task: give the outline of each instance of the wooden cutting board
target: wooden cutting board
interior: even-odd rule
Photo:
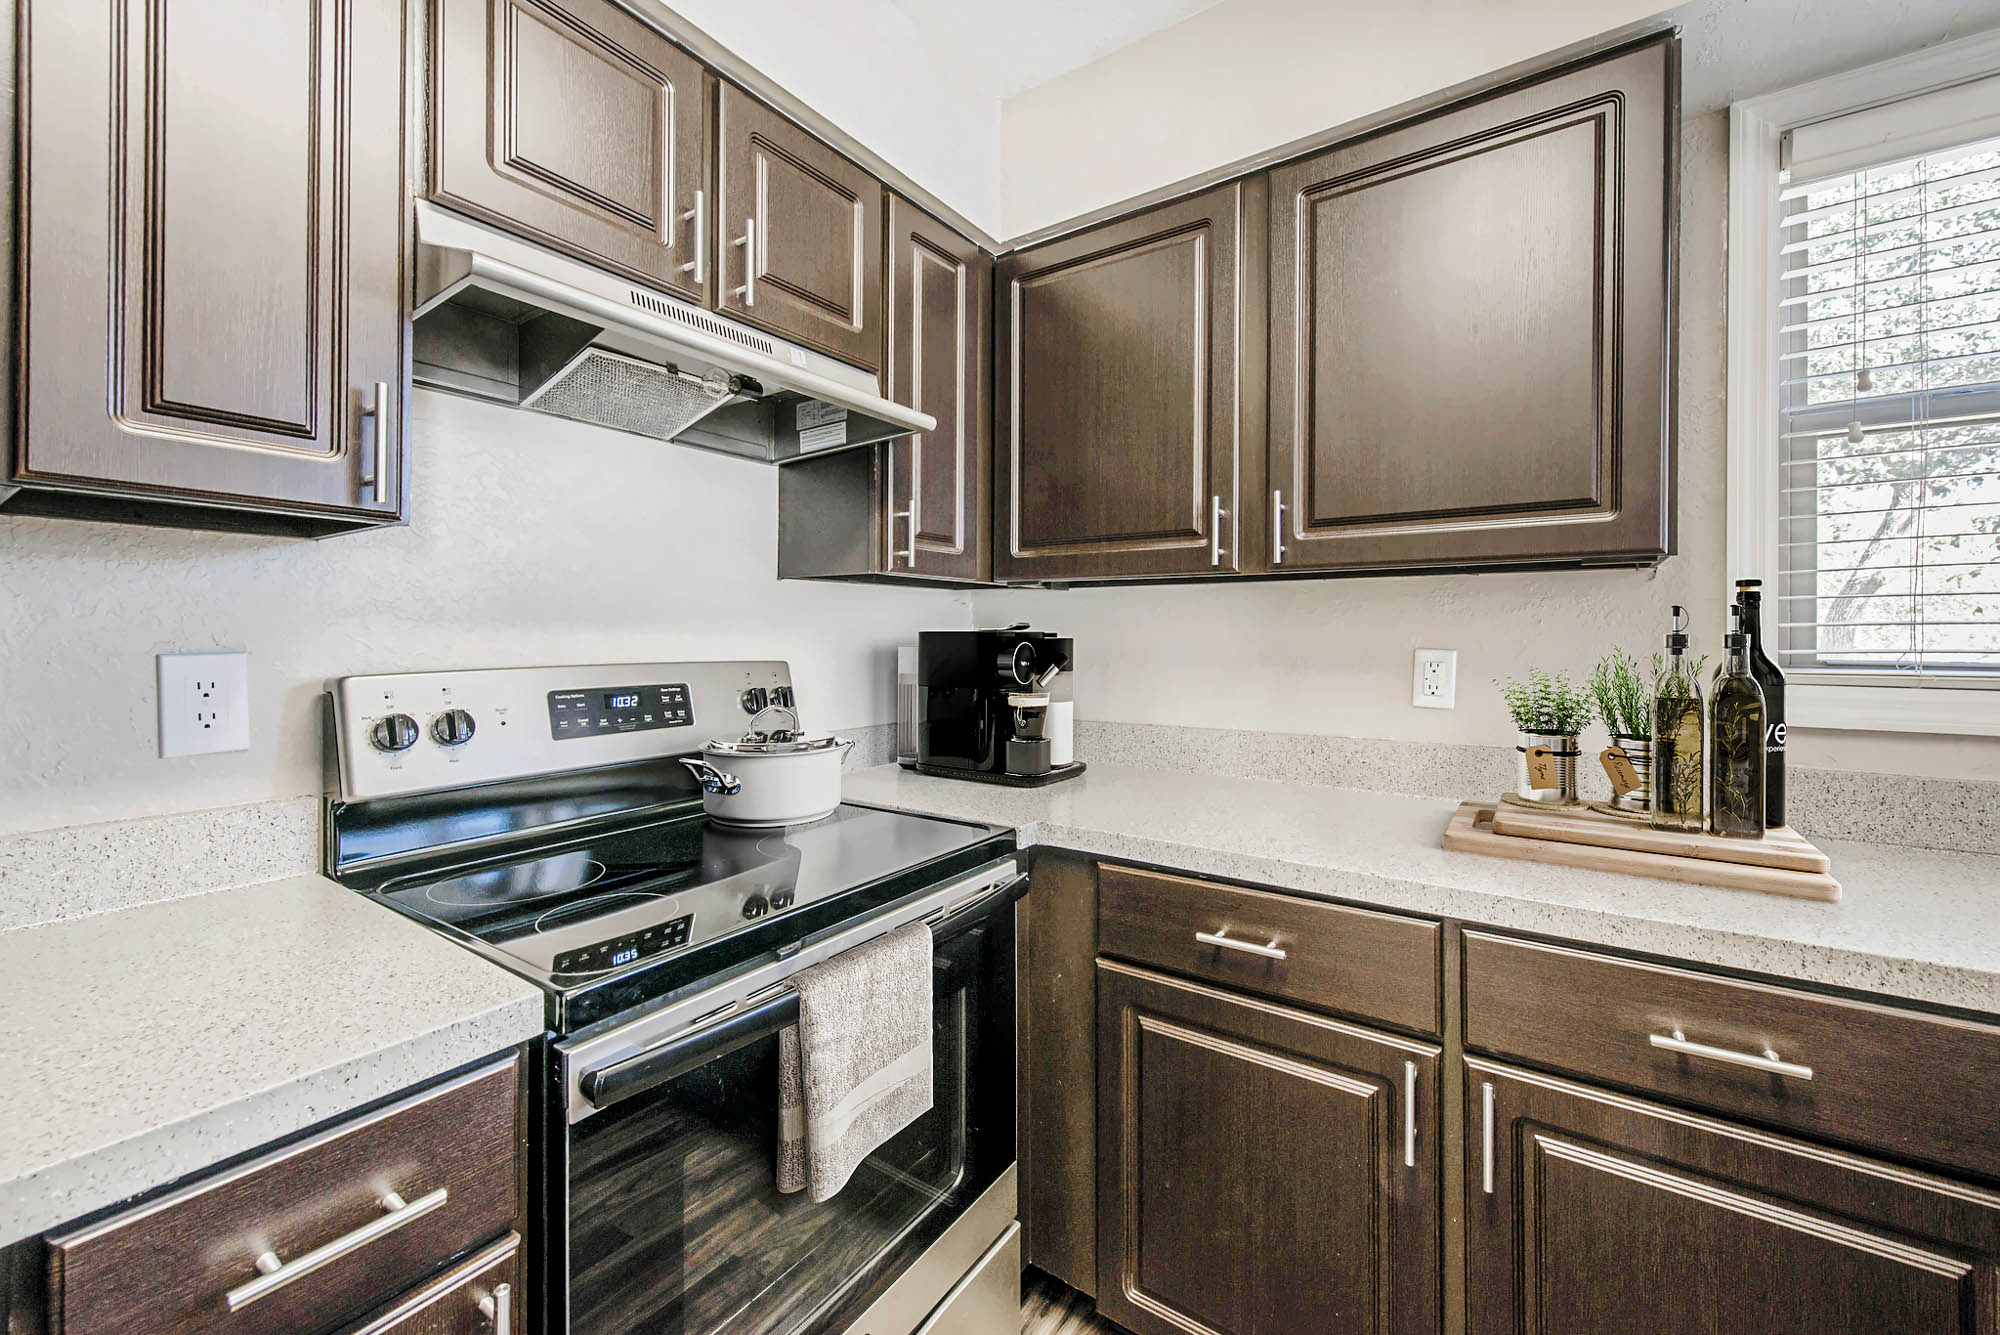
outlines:
[[[1840,898],[1839,882],[1827,874],[1641,850],[1495,833],[1494,817],[1501,804],[1493,802],[1463,802],[1445,830],[1441,842],[1447,850],[1593,870],[1832,902]]]
[[[1822,851],[1787,826],[1768,832],[1763,839],[1728,838],[1701,832],[1660,831],[1646,824],[1582,809],[1539,810],[1507,804],[1496,806],[1491,828],[1497,834],[1779,868],[1808,873],[1827,874],[1831,861]]]

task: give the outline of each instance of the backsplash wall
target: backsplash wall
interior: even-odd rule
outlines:
[[[1492,680],[1538,665],[1582,671],[1614,643],[1643,655],[1660,645],[1674,603],[1690,608],[1698,652],[1719,653],[1728,580],[1723,561],[1726,247],[1727,113],[1713,112],[1684,122],[1683,147],[1680,326],[1678,554],[1653,571],[1580,571],[1168,585],[1094,589],[979,591],[973,601],[980,624],[1030,621],[1077,638],[1077,713],[1083,719],[1448,743],[1511,744],[1512,731]],[[1795,764],[1833,769],[1975,779],[2000,779],[2000,738],[1956,738],[1793,730],[1789,747]],[[1411,706],[1412,651],[1421,646],[1459,651],[1456,710],[1425,710]]]
[[[317,703],[325,677],[373,671],[680,658],[779,657],[791,660],[809,727],[857,728],[893,720],[894,647],[917,625],[968,625],[967,597],[947,591],[779,582],[775,576],[777,471],[770,466],[420,390],[414,395],[412,521],[405,527],[310,541],[0,516],[0,833],[305,795],[322,789]],[[155,653],[241,648],[250,651],[252,749],[242,753],[161,760],[156,755]]]

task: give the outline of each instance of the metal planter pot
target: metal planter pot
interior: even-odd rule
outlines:
[[[1618,810],[1645,815],[1651,811],[1650,790],[1653,753],[1651,738],[1614,734],[1612,740],[1625,754],[1640,782],[1640,786],[1636,791],[1612,797],[1610,805]]]
[[[1577,735],[1522,731],[1517,749],[1520,753],[1517,775],[1516,796],[1525,801],[1544,805],[1571,805],[1578,801],[1578,765],[1579,751]],[[1527,753],[1535,747],[1549,747],[1558,779],[1554,787],[1536,787],[1532,779]]]

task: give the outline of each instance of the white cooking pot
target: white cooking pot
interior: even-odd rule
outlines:
[[[755,828],[781,827],[814,821],[831,814],[841,801],[841,777],[845,756],[855,743],[840,737],[807,738],[792,730],[767,734],[753,731],[738,741],[708,741],[699,758],[683,756],[682,761],[702,783],[704,807],[711,819],[724,824]]]

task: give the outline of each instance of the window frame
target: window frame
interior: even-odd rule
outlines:
[[[1778,283],[1781,270],[1780,154],[1783,136],[1789,129],[2000,73],[2000,29],[1736,103],[1731,106],[1728,210],[1726,468],[1726,562],[1734,577],[1762,579],[1770,590],[1778,587],[1781,494]],[[2000,736],[2000,675],[1978,684],[1856,682],[1854,672],[1787,672],[1787,723],[1789,727]]]

